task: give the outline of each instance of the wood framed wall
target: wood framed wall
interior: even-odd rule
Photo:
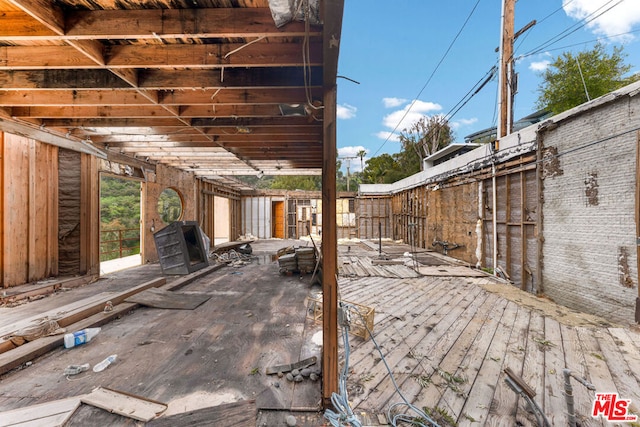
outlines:
[[[426,183],[421,186],[405,190],[384,198],[379,198],[379,202],[390,201],[392,213],[392,237],[419,248],[432,249],[442,253],[444,249],[442,242],[448,243],[447,255],[480,267],[493,268],[493,184],[491,168],[486,168],[474,173],[452,177],[436,183]],[[522,289],[534,293],[538,292],[536,269],[538,254],[537,230],[538,226],[538,190],[536,172],[536,157],[533,153],[496,166],[496,215],[498,251],[498,265],[503,273]],[[362,224],[373,221],[376,216],[366,217],[372,210],[367,207],[359,213],[360,230],[364,230]],[[361,205],[372,204],[373,199],[363,195],[359,201]]]
[[[2,247],[0,251],[0,285],[5,288],[35,281],[57,275],[58,269],[58,147],[41,143],[32,139],[7,133],[1,133],[0,153],[2,191],[0,199],[0,231]]]
[[[537,234],[538,214],[538,193],[535,156],[531,155],[500,165],[496,173],[496,222],[498,249],[497,264],[510,280],[528,292],[539,293],[538,280],[535,273],[537,264],[538,252]],[[494,266],[493,253],[493,202],[492,179],[489,173],[484,176],[481,195],[483,232],[482,265],[490,268]]]
[[[233,241],[238,239],[241,235],[241,198],[239,192],[229,189],[222,188],[210,182],[198,181],[198,185],[200,197],[198,199],[198,221],[204,233],[212,239],[212,247],[216,236],[216,207],[215,198],[225,198],[229,200],[229,210],[228,214],[229,228],[229,239]]]
[[[391,223],[392,223],[392,200],[391,196],[379,196],[359,195],[356,199],[356,209],[358,233],[358,238],[364,239],[393,238]]]
[[[424,186],[414,188],[395,194],[392,199],[393,223],[393,238],[396,240],[402,240],[408,244],[416,247],[423,248],[427,247],[428,241],[427,219],[428,201],[427,194],[429,190]]]

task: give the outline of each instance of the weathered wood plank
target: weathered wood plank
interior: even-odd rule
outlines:
[[[505,382],[505,374],[503,373],[498,376],[499,380],[496,385],[491,406],[487,418],[485,425],[495,427],[501,426],[508,427],[512,426],[517,412],[518,401],[518,397]],[[528,330],[530,318],[530,311],[522,307],[519,307],[514,322],[514,327],[507,346],[507,351],[505,355],[502,367],[503,369],[510,368],[520,375],[524,361]]]
[[[498,299],[497,295],[481,293],[474,300],[464,311],[448,331],[440,337],[423,359],[418,368],[413,371],[413,382],[405,382],[402,387],[405,394],[412,399],[413,403],[421,407],[434,408],[449,385],[442,377],[456,370],[467,353],[474,339],[493,310]],[[420,382],[429,384],[425,388]],[[451,386],[458,386],[453,381]]]
[[[544,400],[544,410],[549,420],[552,425],[567,425],[566,408],[564,396],[564,383],[562,370],[565,366],[563,345],[561,332],[559,323],[550,317],[545,317],[545,330],[544,341],[538,343],[545,349],[544,354],[545,386],[543,391],[540,395]]]
[[[491,316],[487,318],[464,358],[455,372],[451,372],[454,378],[459,378],[465,380],[454,387],[447,387],[437,405],[438,407],[445,408],[457,419],[464,419],[464,415],[462,411],[466,399],[472,389],[479,380],[478,376],[492,341],[496,334],[505,310],[510,302],[504,299],[499,299],[494,306]]]
[[[612,377],[614,383],[620,394],[620,398],[627,399],[631,399],[632,403],[636,410],[640,409],[640,382],[638,382],[636,375],[640,375],[640,371],[634,372],[623,356],[624,352],[619,348],[618,344],[610,334],[608,330],[599,330],[594,335],[600,348],[603,358],[607,365]]]
[[[531,313],[527,340],[526,342],[524,363],[522,368],[521,377],[537,394],[533,400],[543,409],[543,401],[542,394],[545,384],[545,375],[544,352],[545,348],[542,344],[544,341],[545,334],[544,330],[545,324],[544,318],[538,311],[532,311]],[[537,421],[531,415],[528,410],[527,405],[523,398],[519,398],[516,419],[519,423],[531,425],[532,424],[537,425]]]
[[[437,301],[432,302],[437,305],[430,307],[425,315],[416,316],[407,326],[397,330],[392,339],[393,347],[386,349],[385,359],[396,377],[396,383],[401,384],[410,377],[404,366],[415,366],[416,360],[411,357],[412,353],[422,355],[428,353],[438,340],[456,321],[464,309],[475,300],[480,290],[472,288],[460,288],[447,292],[446,296]],[[374,369],[362,372],[375,376],[375,380],[365,385],[370,391],[364,408],[368,410],[383,407],[395,392],[393,385],[386,373],[386,368],[382,362],[374,363]],[[423,319],[429,318],[429,323],[425,324]],[[443,283],[442,288],[448,288]]]
[[[199,409],[164,417],[157,418],[152,420],[145,425],[149,427],[172,427],[181,425],[184,426],[206,426],[221,425],[232,427],[252,427],[256,425],[257,410],[254,399],[235,402],[207,408]]]
[[[511,337],[519,332],[514,330],[514,326],[518,312],[517,304],[510,302],[506,307],[479,371],[472,388],[468,393],[459,418],[460,422],[472,420],[486,426],[489,413],[486,408],[499,411],[499,406],[508,402],[515,404],[513,396],[509,395],[506,402],[500,399],[495,393],[500,384],[502,370],[506,367],[505,363],[510,354]]]
[[[574,327],[561,324],[561,330],[563,341],[563,345],[565,356],[565,367],[573,372],[580,377],[590,381],[589,374],[577,333]],[[574,412],[577,421],[582,426],[600,426],[603,424],[589,416],[594,395],[592,391],[588,391],[584,386],[574,379],[571,379],[574,399]]]
[[[38,425],[51,427],[64,426],[66,422],[73,414],[80,404],[81,395],[69,398],[57,400],[8,411],[0,412],[0,427],[15,426],[13,427],[30,426],[34,427]]]
[[[150,400],[145,398],[120,391],[101,387],[97,387],[92,392],[82,396],[81,399],[82,403],[88,404],[105,410],[109,412],[114,413],[137,420],[147,422],[158,416],[168,408],[166,404]]]
[[[640,346],[639,346],[633,342],[632,335],[627,329],[619,328],[609,328],[608,331],[612,336],[622,356],[629,367],[627,374],[634,377],[640,383]],[[638,401],[640,406],[640,398]]]
[[[577,327],[576,330],[581,346],[585,361],[589,374],[589,378],[591,382],[596,388],[596,392],[617,393],[618,390],[614,382],[598,342],[594,336],[594,329],[583,327]]]

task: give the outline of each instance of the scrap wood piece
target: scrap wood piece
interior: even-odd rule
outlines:
[[[0,375],[5,373],[25,363],[54,349],[62,346],[64,338],[62,335],[54,335],[41,338],[37,340],[29,342],[10,351],[0,352]],[[85,328],[101,326],[129,312],[137,307],[137,304],[131,303],[122,303],[114,307],[113,311],[106,313],[101,312],[71,325],[70,329],[76,330],[80,330]]]
[[[114,413],[137,420],[147,422],[159,415],[167,409],[167,404],[159,402],[143,397],[132,394],[103,387],[98,387],[88,394],[81,397],[81,402],[90,405],[103,409],[111,413]]]
[[[162,289],[151,288],[129,297],[124,301],[131,302],[155,308],[170,309],[180,309],[193,310],[211,298],[211,295],[200,293],[191,293],[175,292]]]
[[[255,425],[255,421],[257,416],[257,408],[254,400],[246,400],[188,411],[183,413],[160,417],[153,420],[146,424],[147,427],[158,427],[191,426],[223,426],[227,427],[236,426],[244,426]]]
[[[66,312],[56,319],[58,325],[62,328],[66,328],[72,325],[96,314],[103,313],[106,301],[111,301],[114,306],[121,303],[130,296],[147,289],[164,285],[166,282],[166,278],[157,278],[134,287],[126,291],[117,293],[101,294],[99,298],[92,297],[85,299],[91,303],[87,304],[80,302],[73,303],[74,310]],[[0,353],[5,353],[23,346],[17,346],[10,340],[0,342]],[[36,339],[34,342],[40,341]]]
[[[44,425],[54,427],[62,426],[66,423],[81,404],[81,396],[76,396],[70,398],[62,399],[7,411],[0,413],[0,427],[25,427],[42,426]]]
[[[266,374],[276,374],[280,372],[283,373],[289,372],[295,369],[302,369],[311,366],[317,362],[317,356],[313,356],[311,357],[292,364],[280,365],[269,367],[266,370]]]

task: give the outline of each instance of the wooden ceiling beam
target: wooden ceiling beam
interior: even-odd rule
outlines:
[[[184,127],[185,123],[176,118],[154,118],[146,117],[144,118],[100,118],[78,119],[73,118],[45,119],[40,122],[47,127],[78,128],[142,128],[142,130],[131,133],[143,133],[146,127]],[[245,118],[197,118],[191,119],[191,127],[198,128],[206,128],[205,133],[209,134],[211,128],[227,127],[235,128],[238,134],[238,127],[247,129],[251,133],[251,126],[270,127],[277,127],[295,126],[308,128],[310,132],[316,132],[322,126],[321,122],[314,121],[310,122],[308,117],[267,117]]]
[[[0,90],[0,106],[73,106],[88,105],[103,106],[126,105],[130,106],[153,105],[151,101],[132,88],[123,88],[122,90],[106,89],[83,90],[63,89],[54,91],[40,89],[23,91],[11,90]],[[267,88],[255,91],[244,89],[224,88],[226,89],[184,90],[159,91],[159,102],[163,105],[211,105],[240,104],[303,104],[307,102],[304,88]],[[312,95],[315,99],[319,93],[312,88]]]
[[[36,25],[26,17],[20,17],[20,13],[0,14],[0,40],[31,40],[144,39],[224,38],[293,37],[300,37],[306,34],[305,24],[301,22],[292,22],[283,27],[276,28],[269,8],[204,8],[200,9],[183,9],[97,10],[68,11],[64,16],[64,25],[57,21],[54,26],[49,20],[45,19]],[[45,2],[11,0],[18,5],[23,5],[28,11],[46,18]],[[312,26],[309,32],[309,37],[320,37],[320,27]],[[62,19],[60,11],[49,7],[49,10],[55,13],[58,21]],[[29,25],[19,26],[15,22],[23,22]],[[60,32],[63,27],[66,31]]]
[[[56,118],[66,117],[87,118],[107,117],[111,118],[156,117],[171,117],[175,115],[161,106],[153,105],[149,106],[55,106],[13,107],[10,114],[15,117]],[[278,105],[224,105],[218,106],[204,105],[177,107],[177,114],[183,118],[206,117],[265,117],[280,116],[281,112]]]
[[[227,88],[259,90],[265,88],[306,87],[303,67],[292,67],[264,68],[233,68],[226,70],[204,70],[200,69],[180,70],[145,70],[138,72],[134,70],[117,70],[117,75],[111,70],[98,69],[82,70],[61,69],[43,70],[0,70],[0,87],[6,90],[54,89],[78,89],[82,90],[121,89],[133,87],[137,88],[163,90],[169,89],[178,90],[192,90],[218,88]],[[309,77],[309,86],[321,87],[322,81],[321,69],[313,67],[307,71]],[[137,82],[128,82],[134,78]]]
[[[20,9],[27,15],[35,19],[41,24],[55,34],[64,34],[65,23],[64,14],[62,10],[51,2],[28,0],[10,0],[8,1]],[[4,28],[4,23],[2,18],[0,16],[0,28]],[[3,31],[9,31],[12,27],[8,27]],[[33,26],[33,22],[31,22],[29,27]]]
[[[234,43],[225,44],[189,45],[182,44],[164,45],[120,45],[105,47],[104,52],[100,51],[100,60],[106,64],[102,65],[95,59],[91,59],[74,46],[0,46],[0,69],[72,69],[83,68],[87,69],[108,67],[109,69],[134,68],[210,68],[233,67],[271,67],[294,66],[303,64],[302,52],[299,45],[291,43],[275,43],[265,44],[257,43],[250,45]],[[309,65],[317,66],[322,64],[322,47],[320,43],[311,43]]]
[[[193,135],[189,137],[162,140],[144,139],[133,141],[130,139],[117,141],[102,137],[91,137],[92,142],[97,143],[102,145],[107,144],[111,147],[187,147],[230,146],[249,146],[264,143],[294,144],[296,143],[303,144],[321,143],[321,136],[308,135],[280,135],[276,137],[269,137],[249,135],[232,135],[216,137],[213,141],[202,136]]]

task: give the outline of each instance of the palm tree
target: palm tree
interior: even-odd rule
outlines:
[[[363,150],[358,151],[357,156],[358,157],[360,158],[361,164],[361,174],[364,170],[363,161],[363,159],[366,155],[367,154],[366,150],[362,149]]]

